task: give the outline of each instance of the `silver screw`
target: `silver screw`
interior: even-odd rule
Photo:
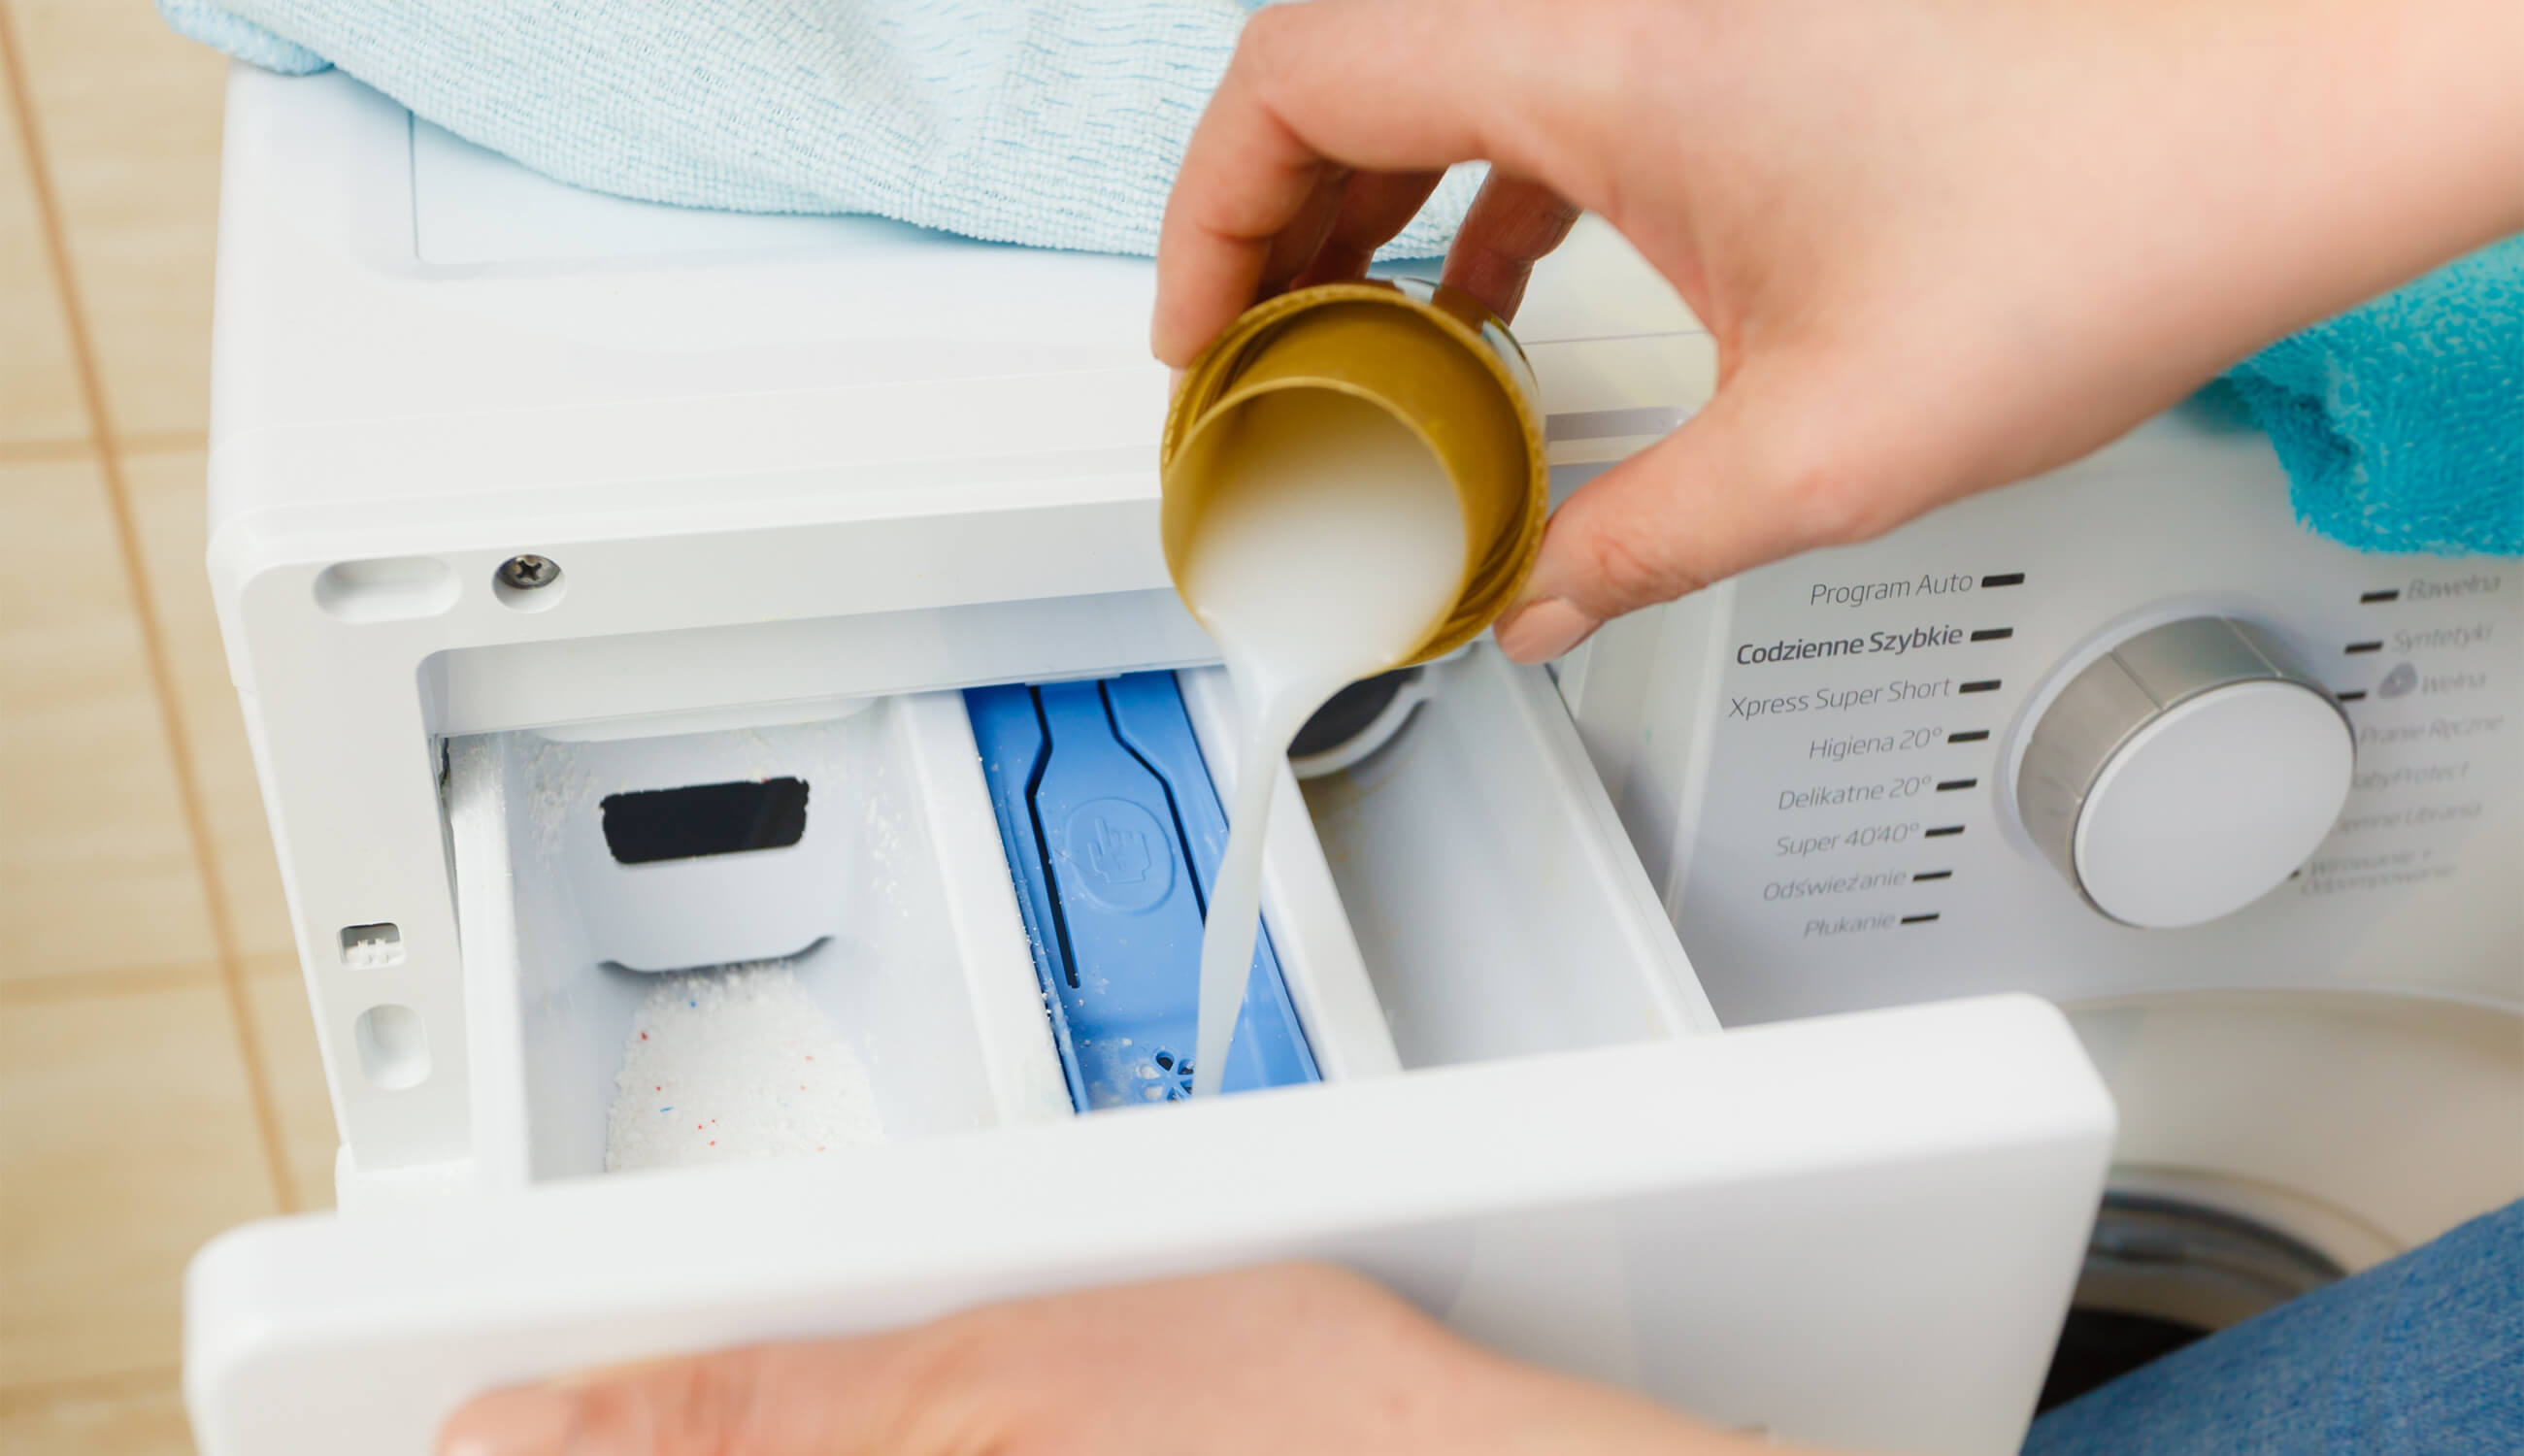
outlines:
[[[546,558],[534,555],[519,555],[505,561],[499,568],[498,577],[503,584],[515,590],[531,590],[549,586],[561,574],[557,563]]]

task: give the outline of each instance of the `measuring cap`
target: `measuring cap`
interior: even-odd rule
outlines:
[[[1463,511],[1467,557],[1452,607],[1399,664],[1432,660],[1474,639],[1515,600],[1538,554],[1548,510],[1548,484],[1538,394],[1528,362],[1502,322],[1468,294],[1421,279],[1327,284],[1290,292],[1256,305],[1234,322],[1190,364],[1170,407],[1160,449],[1162,540],[1169,571],[1181,590],[1196,526],[1239,446],[1239,413],[1265,395],[1314,396],[1336,410],[1343,398],[1374,403],[1418,437],[1442,465]]]

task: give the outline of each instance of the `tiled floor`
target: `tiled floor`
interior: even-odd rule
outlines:
[[[155,1456],[191,1450],[176,1389],[180,1272],[201,1241],[242,1220],[329,1204],[333,1132],[273,862],[201,565],[211,272],[223,62],[166,31],[147,0],[0,0],[0,1450],[15,1456]]]

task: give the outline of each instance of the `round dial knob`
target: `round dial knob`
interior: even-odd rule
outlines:
[[[2285,881],[2323,841],[2343,807],[2351,783],[2354,739],[2335,699],[2269,635],[2246,621],[2199,616],[2156,626],[2119,643],[2072,677],[2031,729],[2017,777],[2016,800],[2026,828],[2092,905],[2115,920],[2147,929],[2196,925],[2241,909]]]

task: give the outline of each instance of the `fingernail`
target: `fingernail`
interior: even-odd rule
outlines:
[[[1563,598],[1544,598],[1513,609],[1498,623],[1495,634],[1499,647],[1511,659],[1529,663],[1544,661],[1570,652],[1602,624]]]
[[[575,1425],[577,1399],[551,1386],[530,1386],[497,1392],[476,1400],[458,1412],[441,1431],[438,1456],[558,1456],[565,1450]]]

